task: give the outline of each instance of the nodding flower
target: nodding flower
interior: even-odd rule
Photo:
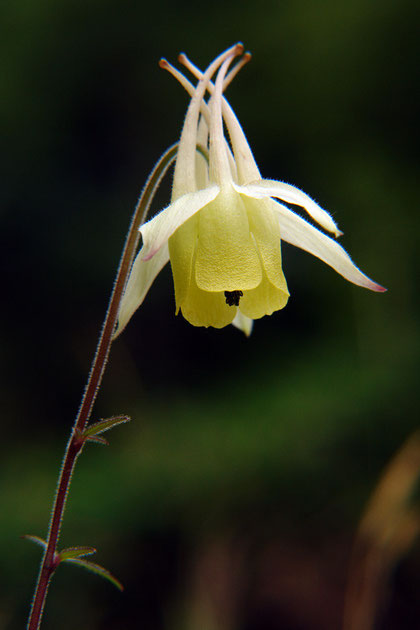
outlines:
[[[243,131],[223,92],[238,71],[251,58],[239,43],[219,55],[203,73],[182,54],[178,59],[198,80],[196,87],[182,74],[164,59],[159,64],[171,73],[189,93],[191,97],[180,139],[175,168],[171,204],[140,228],[143,243],[132,268],[120,307],[117,334],[123,329],[134,312],[143,301],[154,279],[169,260],[174,280],[176,307],[192,325],[220,328],[232,323],[249,336],[254,320],[286,307],[289,294],[282,268],[281,239],[305,250],[326,263],[350,282],[379,293],[386,290],[371,280],[358,269],[344,249],[332,238],[279,201],[302,208],[321,228],[337,237],[342,234],[331,216],[306,194],[292,185],[279,181],[262,179]],[[229,67],[237,56],[242,58],[228,74]],[[224,136],[224,123],[228,131],[229,141]],[[217,71],[215,82],[211,79]]]

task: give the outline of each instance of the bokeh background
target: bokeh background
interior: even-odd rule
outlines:
[[[194,328],[175,314],[171,271],[163,272],[114,349],[93,419],[128,413],[133,422],[112,431],[110,447],[89,446],[78,462],[62,533],[62,546],[85,544],[98,547],[97,561],[117,575],[126,587],[122,595],[105,581],[71,566],[59,568],[49,593],[43,629],[114,630],[137,628],[144,630],[331,630],[341,627],[351,547],[359,519],[383,469],[418,424],[419,389],[418,198],[418,3],[414,0],[273,0],[200,3],[98,0],[3,0],[0,7],[1,258],[2,264],[0,499],[0,628],[23,628],[40,559],[40,548],[18,538],[23,533],[45,535],[56,477],[71,424],[80,400],[131,213],[147,175],[162,152],[179,137],[188,99],[180,86],[156,64],[163,55],[173,62],[183,50],[202,68],[226,47],[241,39],[254,57],[229,88],[229,99],[243,125],[263,175],[296,184],[332,212],[345,233],[341,241],[365,272],[390,290],[381,296],[352,286],[318,260],[285,244],[282,257],[292,299],[285,310],[257,322],[250,340],[232,327],[219,331]],[[394,559],[375,627],[404,629],[419,628],[420,546],[413,543]],[[168,202],[170,177],[157,199],[156,209]]]

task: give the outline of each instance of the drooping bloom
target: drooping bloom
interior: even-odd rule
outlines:
[[[233,111],[223,95],[224,88],[235,73],[235,68],[227,78],[228,68],[234,58],[244,51],[240,44],[224,52],[202,74],[183,54],[179,59],[199,79],[195,89],[185,77],[166,62],[161,62],[182,84],[190,94],[191,98],[180,140],[175,168],[171,204],[140,228],[143,245],[133,265],[120,308],[117,334],[123,329],[134,312],[141,304],[154,279],[166,263],[170,260],[174,280],[176,307],[192,325],[221,328],[232,323],[249,335],[253,320],[283,308],[288,301],[289,293],[283,273],[280,247],[283,240],[303,249],[324,261],[350,282],[374,291],[386,290],[371,280],[358,269],[345,251],[337,242],[277,200],[302,207],[316,223],[336,237],[341,234],[331,216],[298,188],[282,182],[262,179],[242,129]],[[208,162],[196,151],[199,145],[208,148]],[[229,133],[230,145],[224,135],[223,120]],[[215,85],[210,81],[217,70]],[[210,97],[206,103],[205,95],[208,90]]]

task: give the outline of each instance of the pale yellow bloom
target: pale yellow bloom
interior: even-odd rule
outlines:
[[[328,264],[350,282],[375,291],[385,291],[357,268],[343,248],[334,240],[273,198],[301,207],[325,230],[337,236],[341,234],[331,216],[298,188],[278,181],[262,179],[238,120],[223,95],[228,68],[234,58],[244,51],[239,44],[221,54],[203,74],[183,55],[179,58],[199,80],[195,90],[186,78],[166,62],[161,64],[171,71],[192,95],[180,140],[175,169],[171,204],[140,228],[143,245],[134,263],[120,308],[118,332],[122,330],[134,312],[142,302],[155,277],[170,259],[175,287],[176,308],[193,325],[220,328],[232,323],[249,335],[253,321],[286,306],[289,294],[282,268],[280,242],[284,240],[311,253]],[[197,152],[197,144],[208,147],[209,156],[208,164]],[[229,132],[231,147],[224,137],[223,119]],[[218,69],[214,86],[210,79]],[[211,95],[208,103],[204,98],[207,90]]]

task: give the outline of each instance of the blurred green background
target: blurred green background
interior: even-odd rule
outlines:
[[[76,469],[62,534],[62,546],[90,544],[99,549],[96,559],[120,578],[126,588],[122,595],[107,583],[72,566],[59,568],[50,590],[42,629],[117,630],[131,628],[146,630],[332,630],[340,627],[351,544],[358,521],[383,467],[417,426],[419,334],[418,189],[418,2],[411,0],[272,0],[201,3],[98,0],[3,0],[0,7],[1,258],[2,268],[0,499],[0,628],[23,628],[40,559],[40,549],[18,538],[23,533],[45,535],[58,467],[95,347],[132,208],[151,168],[162,152],[179,137],[188,99],[180,86],[156,64],[163,55],[172,63],[183,50],[202,68],[227,46],[241,40],[254,57],[229,88],[228,98],[241,121],[263,175],[298,185],[332,213],[345,233],[341,241],[361,269],[390,290],[381,296],[350,285],[317,259],[284,245],[284,268],[292,298],[285,310],[257,322],[250,340],[231,326],[220,331],[194,328],[175,314],[171,272],[162,273],[114,349],[93,419],[126,412],[134,421],[110,433],[111,447],[87,447]],[[377,628],[419,628],[420,546],[416,545],[396,565]],[[156,208],[168,202],[170,180],[159,195]]]

